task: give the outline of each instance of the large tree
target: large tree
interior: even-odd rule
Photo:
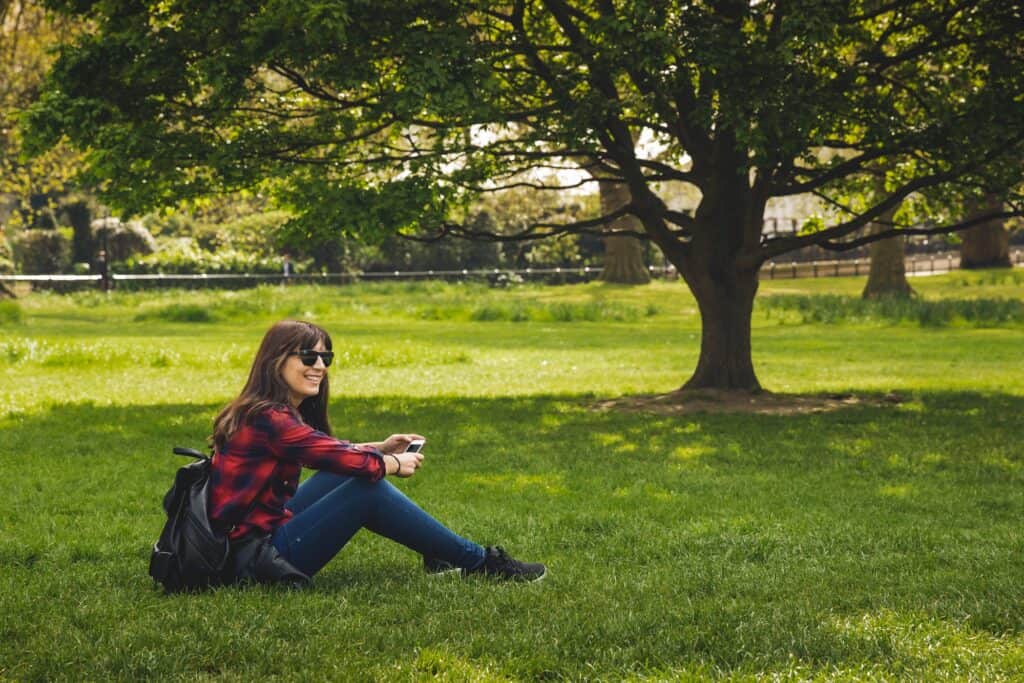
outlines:
[[[440,0],[314,1],[52,0],[52,6],[93,19],[96,31],[62,53],[29,125],[40,148],[64,133],[87,150],[92,177],[113,180],[105,196],[130,210],[201,194],[261,185],[296,212],[298,231],[343,230],[368,234],[387,228],[430,234],[483,235],[459,220],[459,208],[474,194],[524,184],[547,190],[611,181],[628,191],[629,203],[592,220],[566,225],[540,222],[514,238],[531,239],[571,232],[626,234],[654,242],[681,274],[697,300],[704,325],[699,362],[686,387],[757,390],[749,329],[760,264],[772,257],[813,244],[837,251],[901,234],[949,231],[1022,211],[1007,189],[1020,185],[1024,134],[1024,18],[1019,3],[996,0]],[[813,192],[835,210],[793,236],[763,238],[762,221],[768,199]],[[697,187],[702,198],[693,216],[670,209],[654,189],[667,181]],[[998,194],[1005,207],[965,221],[952,217],[964,195]],[[866,228],[900,203],[916,227]],[[616,230],[617,219],[628,214],[640,221],[637,229]],[[592,164],[593,173],[542,175]]]

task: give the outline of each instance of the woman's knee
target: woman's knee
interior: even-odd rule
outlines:
[[[385,504],[385,507],[390,507],[397,499],[404,498],[404,494],[390,482],[384,479],[374,481],[363,478],[357,478],[352,484],[356,490],[357,495],[364,497],[374,504]]]
[[[378,496],[390,496],[399,490],[385,479],[375,481],[365,478],[356,478],[354,481],[357,487],[371,495]]]

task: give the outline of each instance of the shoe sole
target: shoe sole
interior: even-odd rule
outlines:
[[[461,569],[457,567],[452,567],[451,569],[441,570],[442,571],[425,572],[429,578],[445,577],[449,577],[453,575],[461,573]]]

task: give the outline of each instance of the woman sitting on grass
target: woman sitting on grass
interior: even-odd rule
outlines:
[[[327,415],[328,391],[327,369],[333,359],[331,339],[324,329],[307,322],[283,321],[273,325],[264,337],[241,394],[217,415],[211,440],[214,449],[209,506],[211,521],[231,531],[233,579],[265,581],[295,577],[292,567],[309,577],[321,569],[363,527],[421,553],[429,573],[461,569],[463,576],[480,575],[508,580],[535,581],[546,575],[545,565],[514,560],[499,547],[483,547],[451,532],[385,480],[385,476],[411,477],[422,464],[423,454],[406,450],[417,434],[394,434],[382,442],[357,445],[332,437]],[[301,467],[320,470],[298,487]]]

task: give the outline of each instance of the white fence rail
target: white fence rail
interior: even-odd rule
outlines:
[[[554,268],[423,270],[351,273],[279,274],[110,274],[107,284],[99,274],[81,275],[0,275],[0,282],[25,282],[44,287],[58,288],[62,285],[85,285],[117,287],[119,282],[129,286],[134,282],[149,287],[240,285],[266,283],[307,283],[342,284],[363,281],[434,279],[483,279],[497,281],[503,278],[542,279],[561,281],[595,280],[601,272],[601,267],[579,266]],[[870,269],[870,260],[865,258],[781,263],[768,262],[761,268],[761,278],[770,280],[821,277],[866,276]],[[943,273],[958,269],[960,265],[959,252],[912,255],[906,259],[906,273],[911,276]],[[657,278],[676,278],[676,270],[670,267],[649,266],[651,276]],[[1011,260],[1016,267],[1024,266],[1024,249],[1011,249]]]

